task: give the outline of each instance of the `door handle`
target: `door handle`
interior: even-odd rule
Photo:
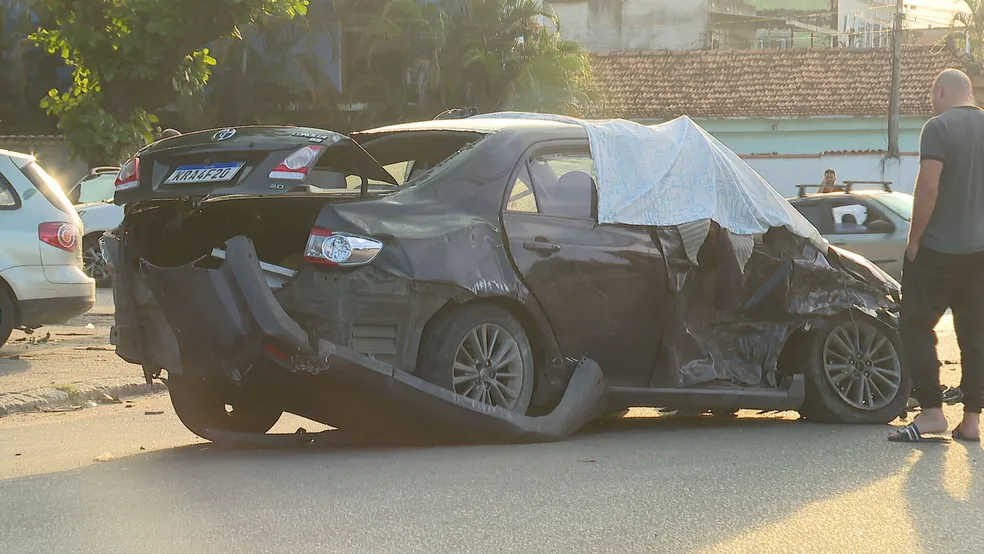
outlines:
[[[542,240],[536,240],[532,241],[524,241],[523,245],[524,249],[541,253],[554,253],[561,250],[561,246],[551,242]]]

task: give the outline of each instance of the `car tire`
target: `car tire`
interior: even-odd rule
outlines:
[[[11,292],[2,284],[0,284],[0,347],[6,344],[16,324],[17,313],[16,312],[16,302]]]
[[[819,423],[886,424],[904,412],[911,388],[911,377],[902,364],[900,339],[897,332],[886,325],[863,314],[855,313],[829,318],[826,326],[811,333],[807,340],[803,342],[806,359],[802,361],[806,380],[806,397],[800,412],[807,420]]]
[[[275,425],[282,415],[282,410],[258,405],[248,400],[236,401],[229,410],[225,402],[199,382],[175,375],[168,378],[167,383],[171,402],[177,416],[188,429],[197,435],[210,440],[206,435],[208,429],[223,431],[250,433],[266,433]]]
[[[88,236],[83,239],[83,262],[86,274],[95,280],[96,287],[103,288],[112,286],[112,278],[108,271],[107,263],[101,256],[101,248],[99,242],[100,235],[94,234]],[[96,271],[92,270],[96,267]]]
[[[489,303],[473,303],[451,309],[437,315],[424,332],[418,357],[418,374],[422,379],[482,402],[502,407],[516,413],[525,414],[530,407],[535,381],[534,357],[528,337],[521,323],[505,309]],[[468,359],[473,356],[477,358],[480,353],[485,354],[486,360]],[[493,355],[501,355],[497,361]]]

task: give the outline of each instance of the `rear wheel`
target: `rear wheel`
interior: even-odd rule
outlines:
[[[826,327],[815,332],[806,343],[809,347],[806,353],[805,370],[807,382],[806,398],[801,412],[811,421],[834,423],[857,423],[880,424],[888,423],[905,410],[911,387],[911,378],[903,368],[901,360],[901,346],[897,333],[886,325],[859,313],[852,318],[848,314],[831,319]]]
[[[169,376],[168,385],[171,402],[178,417],[187,428],[197,435],[207,438],[203,434],[209,429],[224,431],[251,433],[266,433],[275,425],[282,415],[282,410],[260,405],[254,401],[243,399],[228,400],[223,399],[199,382],[175,375]]]
[[[16,306],[14,296],[2,285],[0,285],[0,348],[4,345],[8,339],[16,323]]]
[[[108,268],[106,260],[102,256],[101,248],[98,235],[91,235],[83,239],[83,265],[85,273],[96,281],[96,287],[107,287],[112,285],[112,280]]]
[[[535,378],[534,360],[530,343],[523,327],[507,310],[492,304],[479,303],[467,305],[439,314],[422,337],[419,359],[419,374],[421,378],[474,400],[523,414],[527,413],[532,397]]]

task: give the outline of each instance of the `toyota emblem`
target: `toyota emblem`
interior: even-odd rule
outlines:
[[[214,134],[212,138],[216,141],[223,141],[231,138],[237,133],[236,129],[232,128],[227,128],[219,131]]]

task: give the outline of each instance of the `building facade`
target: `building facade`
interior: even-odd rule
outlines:
[[[746,160],[783,195],[795,195],[795,184],[819,183],[827,166],[836,170],[841,179],[891,181],[899,190],[911,192],[918,164],[918,143],[921,127],[931,114],[930,89],[935,74],[948,67],[964,68],[963,63],[952,50],[910,45],[903,48],[900,135],[901,156],[897,159],[886,159],[891,49],[799,49],[744,51],[626,52],[594,55],[592,66],[594,78],[607,99],[594,116],[617,117],[652,125],[686,114]]]

